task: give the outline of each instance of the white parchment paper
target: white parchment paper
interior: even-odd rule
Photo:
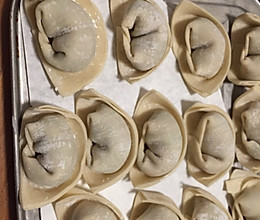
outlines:
[[[108,41],[108,54],[107,61],[103,70],[96,80],[84,88],[93,88],[113,100],[124,109],[132,116],[136,101],[140,93],[154,89],[160,92],[170,100],[174,104],[181,114],[192,104],[196,101],[218,105],[220,107],[225,110],[223,101],[220,90],[216,92],[207,98],[203,98],[197,94],[191,94],[187,88],[178,70],[178,66],[175,58],[171,50],[162,64],[152,74],[138,82],[131,85],[121,79],[118,74],[115,56],[115,36],[110,17],[108,0],[95,0],[94,2],[102,14],[107,29]],[[21,17],[25,51],[26,64],[29,87],[30,101],[32,106],[43,104],[52,104],[74,111],[74,96],[63,98],[55,92],[43,69],[36,53],[29,25],[22,6],[21,7]],[[206,187],[187,175],[186,168],[186,163],[184,160],[177,170],[171,175],[159,183],[147,189],[159,191],[170,197],[180,207],[183,185],[187,185],[198,186],[214,194],[227,208],[226,195],[223,190],[223,180],[228,179],[228,173],[222,178],[210,187]],[[203,2],[199,4],[215,14],[228,30],[234,17],[248,10],[254,12],[259,14],[256,1],[252,0],[250,4],[246,1],[239,0],[235,1],[219,1],[209,1],[210,3]],[[114,203],[121,211],[127,220],[129,216],[135,192],[131,183],[127,177],[99,193]],[[177,0],[155,0],[162,8],[167,18],[171,18],[172,13],[176,5]],[[42,220],[56,220],[51,204],[41,209]],[[248,9],[248,4],[253,6]]]

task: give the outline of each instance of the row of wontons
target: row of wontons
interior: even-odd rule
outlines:
[[[179,210],[175,203],[168,197],[158,192],[152,191],[145,191],[141,190],[137,191],[134,199],[129,220],[159,220],[157,219],[172,220],[199,219],[205,219],[209,220],[214,219],[231,220],[232,218],[229,213],[221,203],[212,195],[206,191],[199,188],[191,187],[184,187],[182,199],[181,210]],[[82,219],[97,220],[95,219],[114,220],[123,220],[124,218],[120,212],[120,210],[109,201],[97,194],[93,194],[83,189],[76,187],[71,190],[63,196],[53,203],[56,215],[59,220]],[[226,181],[226,187],[229,193],[231,193],[234,199],[232,210],[233,219],[237,219],[241,220],[245,218],[248,220],[253,219],[258,219],[259,217],[258,200],[260,192],[260,177],[249,172],[240,170],[236,170],[231,174],[231,179]]]
[[[258,64],[259,54],[258,40],[260,33],[260,19],[255,15],[248,13],[241,15],[234,21],[231,33],[232,55],[229,37],[221,23],[206,11],[187,0],[181,1],[174,11],[170,28],[163,12],[157,4],[151,0],[137,0],[133,1],[127,0],[122,1],[116,0],[110,0],[110,10],[116,36],[117,60],[118,70],[122,77],[130,83],[136,82],[149,74],[158,67],[172,47],[180,68],[183,78],[188,86],[194,91],[203,96],[208,96],[217,90],[222,84],[227,75],[232,82],[239,85],[250,86],[259,84]],[[75,93],[92,81],[101,71],[106,61],[107,52],[107,40],[105,26],[101,15],[96,7],[90,1],[54,0],[35,1],[25,0],[25,9],[38,45],[40,59],[50,79],[58,92],[64,97]]]
[[[158,192],[152,191],[145,191],[141,190],[137,191],[134,199],[129,220],[156,220],[160,219],[167,220],[203,219],[215,219],[230,220],[232,219],[230,215],[223,205],[211,194],[199,188],[188,187],[183,191],[182,210],[180,211],[174,202],[168,197]],[[98,195],[95,195],[79,188],[74,188],[68,193],[53,204],[58,220],[80,219],[84,218],[90,220],[102,219],[107,220],[123,220],[124,218],[118,209],[110,202],[104,198]]]
[[[229,171],[234,162],[235,152],[235,140],[237,145],[236,152],[237,158],[245,166],[255,172],[260,172],[259,147],[259,119],[260,91],[259,87],[254,87],[238,98],[234,104],[233,113],[233,123],[226,112],[216,106],[207,104],[196,103],[186,110],[184,114],[184,120],[168,99],[155,90],[151,90],[139,99],[135,108],[133,119],[122,109],[111,100],[92,89],[80,92],[76,98],[76,114],[53,106],[41,106],[28,109],[23,116],[20,138],[21,162],[20,203],[24,209],[34,209],[55,201],[61,197],[76,185],[82,176],[92,192],[96,193],[113,184],[128,174],[135,188],[143,188],[153,185],[173,173],[183,159],[186,153],[186,147],[188,143],[187,158],[187,169],[189,174],[204,185],[209,186]],[[230,181],[227,191],[237,196],[240,191],[238,187],[232,188],[234,180]],[[259,184],[258,179],[252,184],[246,185],[246,189]]]

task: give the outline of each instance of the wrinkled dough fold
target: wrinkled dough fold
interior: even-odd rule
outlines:
[[[257,174],[260,170],[260,150],[259,146],[260,142],[259,136],[260,128],[260,118],[259,114],[260,100],[260,86],[254,86],[249,89],[239,96],[235,101],[233,105],[232,118],[235,126],[236,132],[236,155],[239,162],[245,167]]]
[[[74,187],[82,175],[87,149],[87,134],[83,122],[73,113],[64,109],[50,105],[43,105],[36,107],[32,107],[26,110],[23,114],[19,137],[20,167],[19,201],[23,210],[30,210],[40,208],[48,204],[53,202],[61,197],[72,188]]]
[[[246,34],[244,47],[241,53],[240,61],[241,63],[241,68],[240,73],[241,79],[247,80],[258,81],[260,80],[259,68],[260,56],[260,27],[254,27],[256,28],[252,28],[252,30]]]
[[[235,206],[240,210],[242,215],[248,220],[259,220],[260,218],[259,200],[260,196],[260,183],[257,184],[251,187],[244,189],[236,199],[235,202]]]
[[[110,208],[103,204],[97,201],[85,200],[82,201],[78,203],[73,211],[72,218],[74,220],[95,220],[99,219],[108,220],[118,220],[117,216],[115,214]]]
[[[172,210],[165,206],[158,204],[150,204],[149,207],[135,220],[156,220],[160,219],[167,220],[179,220],[179,218],[176,213],[175,214]]]
[[[182,150],[182,136],[179,125],[173,116],[168,112],[164,110],[160,109],[161,110],[155,110],[151,117],[145,123],[143,127],[142,136],[139,147],[139,151],[137,159],[137,164],[140,169],[147,175],[152,177],[156,176],[160,176],[165,174],[171,171],[176,165],[179,160]]]
[[[123,216],[119,210],[115,205],[105,198],[97,194],[94,194],[82,188],[75,187],[66,194],[61,198],[54,202],[53,205],[57,219],[60,220],[97,220],[101,219],[106,220],[124,220]]]
[[[75,139],[75,135],[66,118],[63,116],[56,114],[51,114],[43,117],[38,121],[30,123],[25,126],[25,136],[27,143],[22,152],[22,161],[25,173],[28,178],[31,181],[36,184],[43,187],[56,187],[66,181],[72,176],[74,167],[77,161],[77,149],[74,147],[77,143]]]
[[[198,5],[188,0],[184,0],[179,3],[175,9],[171,19],[172,45],[173,52],[178,62],[181,74],[187,85],[191,89],[195,92],[204,97],[209,96],[220,88],[225,79],[231,63],[231,46],[229,37],[223,25],[210,13]]]
[[[197,196],[194,200],[194,208],[192,214],[192,218],[190,219],[203,220],[201,219],[214,220],[216,219],[221,220],[229,220],[229,216],[219,207],[214,203],[206,198],[205,198],[201,196]]]
[[[130,4],[125,12],[121,26],[124,32],[123,39],[123,44],[125,53],[132,66],[141,71],[146,71],[153,68],[160,63],[165,53],[167,47],[168,37],[168,29],[167,24],[164,17],[158,9],[152,4],[146,1],[142,0],[137,0]]]
[[[163,194],[159,192],[153,191],[143,191],[141,190],[136,193],[133,204],[130,217],[130,220],[157,220],[161,219],[166,220],[181,220],[185,219],[181,212],[172,199]]]
[[[254,13],[245,12],[238,16],[234,21],[232,25],[231,33],[232,55],[232,60],[231,67],[228,74],[228,79],[233,83],[240,86],[252,86],[260,84],[259,66],[260,58],[260,40],[259,42],[260,34],[260,17]]]
[[[250,104],[250,105],[248,109],[241,114],[242,127],[241,132],[241,139],[248,153],[254,158],[258,160],[260,160],[260,101],[255,101]]]
[[[58,69],[67,72],[76,72],[85,68],[91,61],[95,54],[96,44],[96,32],[90,16],[86,12],[82,7],[72,0],[45,0],[39,3],[35,10],[36,22],[39,32],[38,37],[42,53],[47,62]]]
[[[210,193],[207,191],[197,187],[188,187],[184,189],[182,197],[182,202],[181,206],[182,208],[182,212],[186,218],[184,219],[191,220],[232,220],[232,218],[229,213],[228,211],[220,201]]]
[[[201,119],[198,126],[198,131],[202,133],[200,133],[198,146],[190,146],[196,148],[200,147],[200,152],[198,152],[198,155],[194,155],[197,166],[207,173],[214,174],[222,171],[226,169],[232,162],[233,157],[234,153],[234,139],[232,131],[228,123],[224,117],[220,114],[213,112],[209,112],[204,115]]]
[[[189,22],[185,30],[185,39],[187,48],[186,53],[187,62],[192,73],[209,79],[216,75],[222,65],[224,57],[225,49],[225,40],[221,32],[213,22],[205,18],[199,17]]]
[[[232,196],[229,204],[232,212],[233,219],[259,220],[260,218],[259,200],[260,194],[260,180],[259,176],[250,171],[243,169],[234,169],[229,179],[225,181],[225,188],[227,192]]]
[[[88,164],[91,169],[103,173],[113,173],[120,169],[123,165],[127,159],[131,149],[131,135],[128,127],[125,121],[122,116],[106,104],[100,104],[95,112],[88,114],[87,119],[87,126],[90,140],[92,141],[92,147],[91,151],[92,157],[91,161],[88,161]]]

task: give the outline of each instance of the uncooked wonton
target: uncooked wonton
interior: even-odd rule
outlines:
[[[63,96],[68,96],[75,93],[88,84],[100,73],[103,68],[107,55],[107,40],[105,26],[100,13],[94,4],[89,0],[34,0],[25,0],[24,3],[26,13],[31,26],[33,35],[35,39],[39,57],[42,64],[51,82],[53,83],[55,91],[57,91]]]
[[[236,155],[240,163],[252,171],[256,173],[260,171],[260,126],[260,90],[259,86],[255,86],[250,89],[238,97],[235,101],[233,107],[233,119],[236,130]]]
[[[184,218],[180,211],[177,207],[175,203],[168,197],[161,193],[153,191],[138,191],[135,196],[133,204],[131,213],[130,220],[156,220],[160,219],[167,220],[184,220]]]
[[[231,216],[227,210],[220,201],[216,199],[213,195],[206,191],[200,188],[190,187],[186,187],[183,192],[181,210],[185,218],[189,220],[193,219],[200,220],[204,219],[211,220],[232,220]]]
[[[95,195],[92,193],[79,188],[74,188],[66,194],[60,199],[54,203],[54,207],[56,214],[58,220],[95,220],[99,219],[106,220],[124,220],[123,216],[115,205],[103,197],[99,195]]]
[[[249,171],[243,170],[235,169],[232,173],[229,180],[225,180],[225,187],[227,192],[231,195],[233,200],[230,203],[232,214],[233,219],[238,219],[255,220],[259,220],[260,218],[259,200],[260,194],[260,177]]]
[[[206,11],[195,4],[187,0],[182,0],[175,9],[171,20],[172,42],[172,48],[180,69],[182,76],[188,87],[199,94],[204,97],[209,95],[216,91],[222,84],[226,76],[230,66],[231,56],[231,51],[229,37],[221,23]]]
[[[110,0],[111,15],[117,39],[117,60],[119,73],[127,82],[132,83],[139,80],[152,72],[156,68],[157,68],[166,56],[170,48],[170,30],[165,15],[159,6],[152,0]]]
[[[231,31],[232,58],[231,67],[228,74],[228,79],[235,84],[243,86],[247,86],[260,85],[259,62],[260,64],[260,40],[259,42],[260,34],[260,17],[254,14],[248,13],[244,13],[236,18],[233,23]]]
[[[73,187],[81,177],[85,161],[85,154],[87,146],[87,140],[86,131],[83,123],[77,115],[57,107],[44,105],[39,107],[31,108],[26,111],[23,116],[20,137],[21,167],[20,184],[20,195],[19,195],[21,206],[25,209],[33,209],[41,207],[56,200]]]
[[[184,116],[184,120],[187,127],[188,137],[187,164],[189,174],[193,176],[196,180],[205,185],[209,186],[225,174],[229,170],[233,163],[235,155],[235,135],[233,125],[231,120],[227,113],[220,108],[214,105],[200,103],[196,103],[186,110]]]
[[[93,89],[89,89],[78,94],[76,98],[76,113],[84,122],[90,139],[88,140],[90,147],[87,153],[87,157],[85,169],[83,176],[93,192],[97,192],[111,185],[127,174],[135,161],[137,152],[137,146],[138,136],[135,123],[130,116],[110,99],[100,94]]]
[[[135,187],[146,187],[155,184],[161,179],[174,171],[178,167],[184,156],[186,151],[186,130],[184,126],[182,118],[176,108],[165,97],[155,90],[152,90],[144,95],[138,102],[135,108],[134,116],[133,117],[137,125],[140,139],[136,164],[130,172],[130,178]]]

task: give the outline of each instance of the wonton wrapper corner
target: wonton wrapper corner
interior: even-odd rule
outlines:
[[[228,79],[233,83],[240,86],[252,86],[256,85],[260,86],[260,76],[259,72],[260,52],[259,46],[260,28],[260,17],[249,12],[242,14],[235,19],[232,26],[231,33],[232,57],[232,61],[230,69],[228,75]]]
[[[172,40],[172,50],[178,62],[182,76],[188,87],[189,87],[195,92],[204,97],[208,96],[216,91],[222,84],[225,79],[231,63],[231,49],[229,37],[221,23],[206,11],[195,4],[187,0],[182,0],[174,11],[171,22]]]
[[[192,219],[213,219],[232,220],[232,218],[227,210],[222,203],[211,194],[208,192],[200,188],[192,187],[188,187],[183,190],[181,210],[185,218],[189,220]]]
[[[235,101],[233,107],[233,119],[236,131],[236,155],[239,162],[247,168],[256,173],[260,171],[260,142],[259,138],[260,130],[260,86],[254,86],[238,97]]]
[[[182,220],[184,220],[185,219],[180,211],[172,199],[165,195],[161,193],[154,191],[147,191],[141,190],[136,193],[132,207],[130,218],[130,220],[134,220],[138,219],[139,220],[160,219]]]
[[[119,209],[107,199],[101,196],[84,190],[79,188],[74,188],[71,190],[61,198],[59,200],[55,201],[53,205],[55,210],[56,215],[58,220],[85,219],[94,219],[101,218],[99,219],[120,220],[125,220]]]
[[[110,11],[113,24],[116,35],[117,63],[119,72],[123,79],[124,79],[129,83],[133,83],[147,76],[161,64],[169,52],[171,45],[170,29],[166,18],[161,8],[152,0],[110,0]],[[153,20],[153,22],[149,21]]]
[[[107,97],[98,93],[98,92],[93,89],[88,89],[90,90],[80,92],[76,98],[76,113],[84,122],[88,132],[89,140],[92,146],[87,154],[87,162],[83,175],[92,192],[96,193],[110,186],[125,176],[129,171],[135,162],[137,153],[138,137],[136,126],[132,118],[121,108],[115,103]],[[123,138],[123,141],[130,144],[128,154],[118,152],[123,152],[116,146],[122,146],[122,142],[118,142],[118,140]],[[104,169],[112,167],[112,165],[117,167],[113,171]],[[130,141],[124,132],[127,128],[127,135],[129,132]],[[103,135],[99,135],[101,131]],[[123,155],[125,159],[121,159]],[[105,116],[101,114],[107,114]],[[104,146],[101,145],[103,142]],[[119,161],[121,161],[119,165]]]
[[[228,172],[232,165],[235,157],[235,133],[233,124],[228,114],[219,107],[214,105],[206,104],[197,102],[184,112],[184,119],[187,129],[188,134],[187,165],[188,173],[198,181],[206,186],[210,186],[212,184]]]
[[[46,0],[42,1],[38,0],[25,0],[24,5],[26,13],[32,29],[32,32],[40,60],[56,92],[57,91],[63,96],[68,96],[73,94],[78,91],[91,82],[101,73],[107,58],[107,36],[104,22],[100,13],[94,4],[89,0]],[[57,17],[58,21],[53,21]],[[96,45],[94,49],[93,45]]]
[[[79,117],[73,113],[57,107],[48,105],[44,105],[39,107],[30,108],[25,111],[22,121],[19,146],[20,146],[21,158],[20,179],[19,200],[22,207],[26,210],[35,209],[48,204],[56,200],[76,185],[77,181],[81,178],[85,162],[86,145],[87,139],[85,127],[83,123]]]
[[[138,100],[133,117],[136,123],[140,138],[138,150],[137,160],[130,172],[130,178],[135,188],[144,188],[153,185],[157,183],[171,174],[175,171],[182,161],[185,155],[187,146],[187,132],[182,118],[178,111],[170,101],[160,93],[153,89]]]
[[[229,179],[225,181],[225,186],[227,193],[231,195],[233,199],[230,205],[231,210],[233,219],[244,219],[251,220],[260,219],[259,199],[260,195],[260,177],[250,171],[245,170],[235,169],[232,173]]]

